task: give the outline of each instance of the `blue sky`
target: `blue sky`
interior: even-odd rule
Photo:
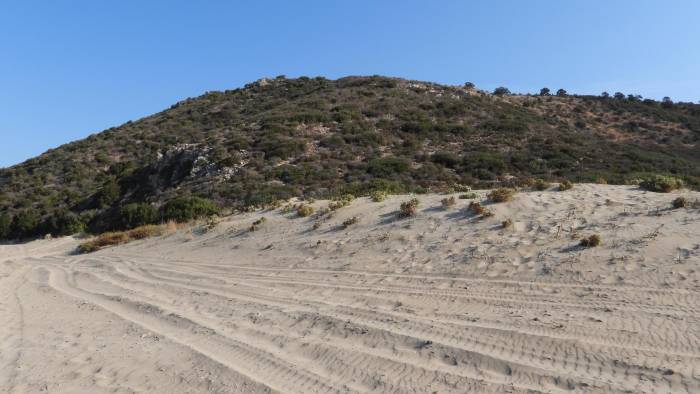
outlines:
[[[555,89],[562,87],[571,92],[597,94],[604,90],[638,94],[656,99],[668,95],[677,101],[700,101],[700,1],[607,0],[457,1],[368,0],[340,1],[200,1],[63,1],[0,1],[0,167],[15,164],[61,144],[157,112],[186,97],[198,96],[206,91],[234,88],[264,76],[340,76],[378,74],[454,84],[472,81],[485,90],[504,85],[517,92],[534,92],[545,86]]]

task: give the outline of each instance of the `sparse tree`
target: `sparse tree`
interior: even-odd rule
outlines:
[[[497,87],[493,92],[493,94],[499,96],[510,95],[511,93],[509,89],[505,87]]]
[[[473,89],[475,88],[475,84],[471,82],[466,82],[464,85],[465,88],[469,90]]]
[[[541,89],[539,95],[542,96],[549,96],[551,91],[550,90],[550,89],[545,87]]]
[[[603,91],[600,96],[603,98],[609,98],[610,96],[610,95],[607,91]]]
[[[557,96],[559,97],[563,97],[567,96],[567,91],[563,89],[558,89],[556,93]]]
[[[625,97],[624,93],[620,92],[616,92],[615,94],[614,92],[614,98],[619,100],[623,100]]]
[[[667,96],[665,97],[663,97],[661,104],[664,108],[670,108],[673,106],[673,102],[671,98]]]

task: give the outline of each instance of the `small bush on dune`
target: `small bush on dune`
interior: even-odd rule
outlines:
[[[595,247],[601,244],[601,236],[597,234],[595,234],[585,238],[581,239],[580,244],[580,246],[587,247]]]
[[[450,197],[443,198],[441,201],[441,205],[443,209],[448,209],[456,204],[456,200],[454,196],[450,196]]]
[[[550,183],[545,181],[542,179],[537,179],[533,182],[532,186],[532,189],[538,191],[542,191],[546,190],[550,187]]]
[[[675,209],[685,208],[689,206],[689,203],[686,198],[682,197],[678,197],[672,201],[672,207]]]
[[[510,201],[513,197],[515,193],[515,189],[505,188],[500,188],[491,191],[488,196],[490,200],[497,203]]]
[[[346,206],[350,204],[355,198],[352,194],[347,194],[331,202],[328,206],[329,210],[334,211]]]
[[[256,231],[268,220],[264,217],[261,217],[261,218],[253,222],[250,228],[248,229],[252,232]]]
[[[387,193],[384,191],[379,190],[375,190],[370,193],[370,198],[375,202],[380,202],[384,201],[387,197]]]
[[[573,188],[573,184],[569,180],[565,180],[561,182],[559,186],[559,191],[564,191],[569,190]]]
[[[478,202],[472,201],[469,205],[467,209],[468,209],[468,211],[474,215],[479,215],[483,214],[486,210],[486,209],[482,204]]]
[[[313,207],[306,205],[300,205],[297,209],[297,213],[299,217],[307,217],[313,214],[314,211]]]
[[[508,218],[502,222],[502,226],[505,230],[505,228],[509,228],[513,226],[513,222],[512,219]]]
[[[638,185],[643,189],[654,192],[660,192],[667,193],[677,189],[680,189],[683,185],[683,181],[677,178],[666,176],[657,175],[643,180]]]
[[[346,219],[342,224],[344,228],[347,228],[358,223],[359,222],[359,218],[357,216],[353,216],[353,217]]]
[[[478,197],[479,196],[475,193],[471,192],[472,193],[468,193],[459,195],[459,199],[474,199]]]
[[[417,209],[419,205],[419,200],[415,198],[401,203],[399,211],[399,217],[408,217],[415,216],[417,212]]]

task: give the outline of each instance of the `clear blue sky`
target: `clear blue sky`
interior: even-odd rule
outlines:
[[[700,2],[647,0],[417,1],[354,0],[350,1],[234,1],[122,0],[118,1],[0,0],[0,167],[12,165],[61,144],[158,111],[183,98],[199,95],[206,91],[235,88],[263,76],[340,76],[378,74],[455,84],[471,81],[486,90],[502,85],[518,92],[533,92],[542,87],[563,88],[575,93],[626,92],[656,98],[667,96],[683,101],[700,101]]]

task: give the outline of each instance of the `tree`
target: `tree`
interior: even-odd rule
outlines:
[[[670,108],[673,106],[673,102],[671,98],[667,96],[665,97],[663,97],[661,105],[665,108]]]
[[[549,96],[551,91],[550,90],[549,88],[545,87],[541,89],[539,95],[542,96]]]
[[[43,231],[54,236],[64,236],[79,233],[85,230],[85,225],[77,215],[65,209],[60,209],[46,219],[42,227]]]
[[[219,210],[215,203],[209,200],[197,197],[179,197],[166,203],[163,208],[163,220],[173,220],[177,222],[186,222],[190,220],[217,214]]]
[[[465,88],[469,90],[473,89],[475,88],[475,84],[471,82],[466,82],[464,85]]]
[[[113,177],[111,179],[105,182],[103,186],[99,192],[97,197],[98,203],[100,208],[104,208],[112,205],[119,197],[121,193],[121,189],[119,185]]]
[[[511,93],[509,89],[505,87],[496,87],[498,88],[494,89],[493,94],[499,96],[510,95]]]
[[[6,213],[0,215],[0,239],[9,239],[11,235],[11,233],[12,219],[10,215]]]
[[[614,98],[619,100],[623,100],[625,97],[624,93],[620,92],[617,92],[614,94]]]
[[[567,91],[563,89],[558,89],[556,93],[557,96],[559,97],[563,97],[567,96]]]
[[[601,97],[604,98],[609,98],[610,96],[610,95],[607,91],[603,91],[601,94]]]
[[[39,231],[39,226],[41,218],[38,212],[33,209],[27,209],[20,212],[14,218],[12,226],[12,232],[19,237],[29,237],[38,235]]]

